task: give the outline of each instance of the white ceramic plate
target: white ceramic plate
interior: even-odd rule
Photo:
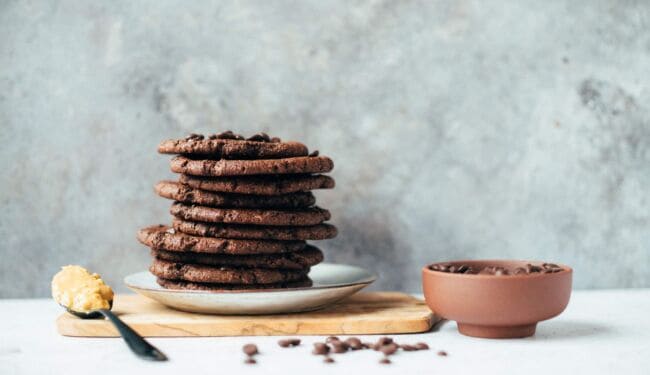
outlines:
[[[310,311],[320,309],[351,295],[370,284],[376,279],[375,275],[364,269],[356,266],[328,263],[322,263],[311,268],[309,275],[313,282],[312,287],[306,287],[263,291],[257,290],[229,291],[202,291],[165,289],[158,285],[154,276],[148,272],[140,272],[127,276],[124,280],[126,285],[135,292],[155,300],[174,309],[192,312],[214,314],[272,314]]]

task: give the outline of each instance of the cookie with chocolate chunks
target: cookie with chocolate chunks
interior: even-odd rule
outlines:
[[[198,189],[172,181],[162,181],[155,185],[154,189],[158,195],[170,199],[181,202],[206,206],[217,207],[270,208],[299,208],[312,206],[315,202],[315,196],[310,192],[302,192],[270,196],[262,196],[241,194],[225,193],[218,193]]]
[[[176,217],[188,221],[195,221],[213,223],[238,224],[278,226],[309,226],[319,224],[330,219],[330,212],[317,206],[307,208],[290,210],[250,209],[238,208],[232,209],[190,205],[176,202],[170,207],[170,213]]]
[[[322,240],[336,237],[337,233],[337,227],[326,223],[309,226],[298,226],[290,227],[230,224],[210,223],[185,221],[174,217],[173,222],[173,228],[180,232],[192,235],[208,237],[243,239],[264,239],[281,240],[285,241],[290,240]]]
[[[280,269],[305,270],[323,261],[323,252],[316,247],[308,245],[302,250],[294,252],[277,254],[235,255],[208,254],[204,253],[182,252],[177,252],[151,249],[152,256],[162,260],[180,263],[200,264],[213,266]]]
[[[249,176],[219,177],[204,177],[181,174],[179,180],[180,183],[198,189],[217,192],[262,195],[279,195],[300,192],[304,192],[319,189],[332,189],[335,185],[335,181],[331,177],[324,175],[271,175]]]
[[[173,262],[158,259],[154,259],[149,269],[151,273],[160,278],[203,283],[240,284],[268,284],[290,282],[304,279],[308,273],[308,269],[304,270],[286,270],[251,268],[215,267],[211,266]]]
[[[228,284],[206,283],[199,283],[180,280],[172,280],[160,278],[157,278],[157,283],[164,288],[168,289],[185,290],[210,291],[238,290],[275,289],[297,288],[308,287],[312,286],[313,282],[308,277],[298,281],[270,284]]]
[[[313,156],[296,157],[276,159],[238,160],[225,160],[194,159],[184,156],[176,156],[171,161],[170,165],[173,172],[197,176],[231,176],[254,175],[277,174],[296,174],[325,173],[331,171],[334,166],[332,161],[329,157]]]
[[[158,152],[168,154],[180,154],[201,156],[212,159],[274,159],[304,156],[308,155],[308,149],[304,144],[297,142],[283,142],[278,138],[272,138],[264,133],[259,133],[247,139],[240,135],[228,131],[208,136],[192,134],[182,139],[172,139],[161,142],[158,147]]]
[[[304,249],[307,244],[303,241],[250,240],[236,239],[225,239],[209,237],[199,237],[177,232],[172,228],[162,225],[158,225],[141,229],[138,233],[137,238],[143,244],[151,248],[179,252],[190,252],[220,254],[242,255],[253,254],[272,254],[299,251]]]

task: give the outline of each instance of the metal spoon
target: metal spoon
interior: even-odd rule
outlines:
[[[112,307],[112,300],[108,309],[101,309],[85,312],[81,312],[73,310],[68,307],[61,305],[69,313],[83,319],[94,319],[102,316],[110,320],[121,335],[131,350],[140,358],[153,361],[166,361],[167,357],[158,349],[149,343],[114,314],[110,310]]]

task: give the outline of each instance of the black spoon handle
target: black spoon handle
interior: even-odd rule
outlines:
[[[159,350],[148,342],[109,310],[104,309],[96,310],[111,321],[122,336],[129,347],[136,355],[144,359],[155,361],[166,361],[167,357]]]

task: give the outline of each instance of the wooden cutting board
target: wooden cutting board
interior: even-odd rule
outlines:
[[[357,334],[386,334],[427,332],[438,319],[431,312],[423,301],[402,293],[392,292],[367,292],[354,295],[325,309],[304,313],[280,315],[235,316],[195,314],[174,310],[148,298],[137,295],[117,295],[114,300],[113,311],[122,319],[141,335],[151,337],[220,336],[314,335]],[[111,323],[102,319],[84,320],[64,312],[56,321],[57,328],[60,334],[68,336],[103,337],[119,336]]]

